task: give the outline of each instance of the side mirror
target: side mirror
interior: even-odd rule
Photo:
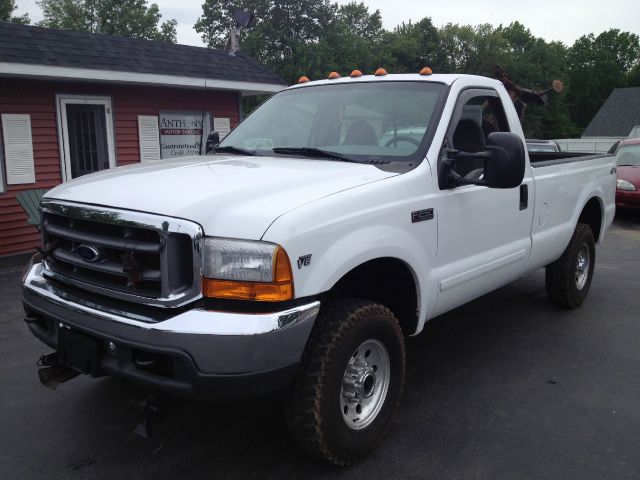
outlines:
[[[488,135],[487,142],[487,149],[489,156],[485,162],[484,176],[483,181],[486,186],[493,188],[500,188],[505,189],[518,187],[522,182],[524,177],[526,160],[524,146],[522,141],[518,135],[506,132],[495,132]]]
[[[216,130],[208,135],[205,146],[205,153],[210,153],[218,143],[220,143],[219,133]]]
[[[507,132],[495,132],[488,135],[485,152],[467,152],[449,149],[447,153],[447,158],[442,162],[443,168],[440,173],[450,186],[467,185],[471,184],[503,189],[514,188],[521,184],[524,177],[526,161],[524,146],[522,141],[518,135]],[[481,179],[476,176],[470,178],[458,175],[453,169],[457,159],[483,159],[485,168],[475,171],[474,173],[482,174]]]

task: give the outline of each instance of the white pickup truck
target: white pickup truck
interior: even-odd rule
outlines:
[[[616,173],[613,156],[573,156],[565,153],[527,154],[521,124],[501,82],[480,76],[421,74],[357,76],[302,83],[278,93],[251,114],[207,155],[122,167],[72,180],[49,191],[41,202],[43,247],[25,272],[23,291],[26,321],[33,334],[56,351],[42,359],[54,380],[65,380],[60,371],[119,376],[150,389],[186,397],[253,395],[286,389],[288,423],[293,438],[306,452],[338,465],[353,463],[373,449],[389,426],[400,399],[405,373],[405,337],[419,334],[430,319],[544,266],[549,299],[561,308],[577,308],[585,299],[593,276],[596,250],[614,216]]]

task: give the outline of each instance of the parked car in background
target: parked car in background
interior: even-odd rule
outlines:
[[[634,138],[621,141],[616,153],[617,174],[616,203],[616,208],[640,208],[640,138]]]
[[[562,151],[559,145],[556,141],[550,140],[526,139],[526,145],[528,152],[560,152]]]

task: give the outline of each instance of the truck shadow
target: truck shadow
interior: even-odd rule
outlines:
[[[429,322],[421,335],[407,339],[407,380],[395,422],[381,446],[362,462],[348,469],[333,468],[302,455],[289,439],[282,413],[282,396],[200,403],[162,398],[159,418],[152,423],[151,440],[143,439],[132,432],[142,417],[132,406],[132,397],[140,392],[120,380],[78,378],[49,393],[34,379],[16,375],[19,391],[34,391],[33,397],[12,400],[9,411],[18,411],[16,401],[29,411],[29,418],[1,442],[16,442],[13,452],[24,473],[30,468],[34,479],[39,469],[46,469],[48,478],[76,478],[78,472],[90,478],[316,478],[320,477],[415,478],[451,476],[455,478],[559,478],[558,470],[546,475],[526,474],[546,465],[584,465],[582,472],[599,472],[606,464],[611,477],[622,478],[621,464],[637,465],[637,413],[613,417],[611,411],[628,401],[632,412],[637,412],[638,386],[632,382],[637,348],[637,318],[630,314],[639,308],[637,297],[628,293],[637,282],[637,239],[640,221],[634,212],[618,212],[607,248],[599,250],[598,267],[587,303],[579,311],[561,311],[552,307],[546,298],[541,270]],[[19,261],[0,280],[12,288],[7,291],[18,298]],[[618,457],[603,464],[605,446]],[[19,335],[33,340],[34,352],[41,353],[42,346],[25,333]],[[586,477],[574,471],[573,479]]]
[[[379,468],[407,470],[406,459],[430,454],[430,462],[446,461],[453,449],[461,440],[451,433],[451,425],[464,420],[465,415],[454,413],[490,403],[490,397],[503,394],[503,387],[535,367],[528,359],[543,355],[537,349],[548,345],[550,332],[544,327],[558,322],[558,313],[546,302],[543,280],[539,272],[429,322],[422,335],[407,340],[408,364],[406,387],[394,426],[381,447],[361,463],[346,470],[333,468],[310,459],[297,451],[288,436],[282,412],[282,394],[259,398],[200,403],[162,398],[159,418],[152,425],[152,438],[148,441],[132,433],[140,417],[129,401],[136,391],[126,384],[114,379],[101,380],[92,388],[85,385],[79,397],[73,399],[75,423],[81,431],[76,437],[78,450],[83,451],[82,441],[106,443],[104,459],[80,455],[79,463],[97,471],[103,468],[124,476],[141,469],[156,478],[260,478],[313,477],[365,475],[372,478],[387,477]],[[552,378],[550,374],[537,379],[543,389]]]

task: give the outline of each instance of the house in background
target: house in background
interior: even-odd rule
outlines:
[[[580,139],[563,139],[557,140],[563,150],[577,152],[581,151],[602,153],[607,152],[614,143],[625,138],[640,136],[640,87],[631,87],[629,88],[615,88],[611,94],[591,121],[584,131]]]
[[[51,188],[60,183],[85,174],[118,166],[200,153],[203,141],[212,129],[225,133],[240,121],[242,96],[273,93],[285,87],[279,77],[239,52],[232,56],[228,52],[197,47],[87,33],[56,30],[0,22],[0,233],[0,256],[28,251],[39,245],[40,238],[35,228],[27,224],[26,215],[16,200],[16,194],[22,190]]]

